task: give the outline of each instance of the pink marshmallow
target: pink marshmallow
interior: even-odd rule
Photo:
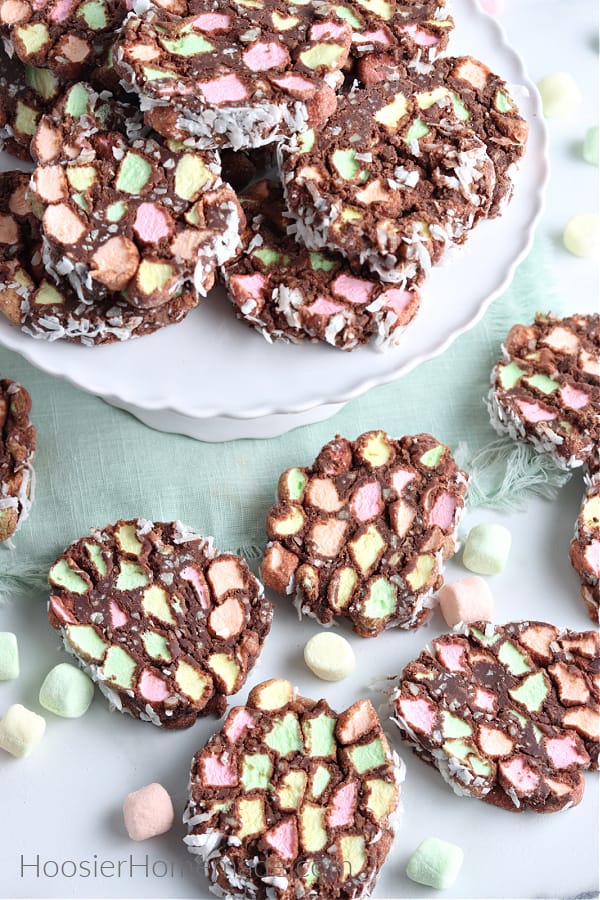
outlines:
[[[376,517],[380,515],[383,510],[383,506],[381,486],[378,482],[374,481],[362,485],[354,494],[351,501],[350,506],[352,512],[359,521],[364,522]]]
[[[430,701],[420,698],[413,699],[404,697],[399,702],[400,712],[410,727],[425,734],[431,734],[435,726],[437,713],[436,708]]]
[[[573,409],[580,409],[586,406],[590,400],[589,394],[587,392],[577,389],[570,385],[564,385],[560,391],[561,397],[566,406]]]
[[[553,421],[556,417],[556,413],[544,407],[537,403],[531,403],[520,400],[515,400],[516,404],[519,408],[524,419],[531,423],[536,423],[542,421]]]
[[[457,502],[453,495],[448,492],[442,492],[436,500],[429,514],[429,524],[438,526],[444,531],[448,531],[453,523],[454,513],[456,508]]]
[[[305,308],[307,313],[318,315],[330,316],[344,310],[343,305],[335,303],[323,297],[320,297],[309,306]]]
[[[77,621],[72,615],[66,611],[59,598],[55,596],[51,596],[49,602],[50,607],[55,616],[63,622],[76,625]]]
[[[223,103],[240,101],[246,99],[248,95],[245,86],[236,74],[232,73],[212,80],[208,82],[200,82],[197,86],[205,98],[206,102],[217,105]]]
[[[404,470],[398,470],[392,473],[391,480],[392,487],[394,488],[399,495],[401,495],[404,487],[415,478],[415,474],[416,473]]]
[[[329,815],[329,823],[330,827],[343,827],[352,823],[356,804],[357,792],[357,786],[355,782],[351,782],[339,788],[332,797]]]
[[[478,621],[492,621],[493,607],[493,596],[488,584],[484,579],[479,576],[475,575],[444,584],[438,594],[440,610],[448,626],[452,627],[461,622],[468,624]]]
[[[533,792],[537,786],[540,780],[540,775],[526,763],[523,757],[515,757],[506,762],[500,762],[499,766],[502,773],[519,794],[529,794]]]
[[[298,838],[296,822],[294,816],[282,821],[279,825],[267,832],[265,836],[265,840],[278,854],[282,858],[286,860],[290,860],[294,859],[298,851]]]
[[[303,98],[307,98],[315,95],[315,86],[312,82],[297,75],[290,74],[282,77],[270,77],[272,83],[291,94]]]
[[[51,22],[61,22],[67,17],[75,3],[75,0],[59,0],[59,2],[54,5],[48,15]]]
[[[586,561],[596,576],[600,576],[600,541],[594,539],[586,549],[585,556]]]
[[[465,659],[466,654],[465,647],[459,643],[439,643],[435,645],[438,658],[444,667],[451,671],[461,671],[466,672]]]
[[[362,304],[368,302],[375,286],[373,282],[344,274],[337,277],[332,284],[332,292],[351,303]]]
[[[238,782],[238,776],[231,761],[227,762],[223,762],[216,756],[211,754],[201,757],[202,780],[205,786],[214,786],[219,787],[236,785]]]
[[[437,45],[441,41],[439,37],[421,29],[420,29],[415,25],[409,25],[400,30],[408,34],[418,46],[428,47]]]
[[[494,693],[483,688],[477,687],[475,695],[474,704],[476,707],[487,712],[495,712],[497,707],[497,698]]]
[[[344,38],[348,33],[348,26],[344,24],[340,24],[332,22],[325,21],[313,25],[310,30],[309,37],[311,41],[334,40],[340,37]]]
[[[139,688],[140,692],[144,698],[152,702],[161,702],[167,699],[171,693],[165,681],[161,678],[157,676],[147,669],[142,672],[139,683]]]
[[[231,278],[231,287],[239,299],[243,302],[248,299],[264,299],[264,294],[268,284],[268,278],[261,273],[257,273],[252,275],[236,275]]]
[[[204,609],[208,609],[211,604],[207,586],[201,573],[194,566],[188,566],[180,571],[181,578],[191,583],[198,596],[201,605]]]
[[[197,17],[193,23],[194,27],[201,31],[206,32],[226,31],[229,28],[231,17],[225,14],[211,13],[204,13]]]
[[[545,746],[549,757],[554,767],[560,769],[564,769],[574,765],[584,765],[588,762],[587,757],[582,755],[577,746],[573,735],[568,734],[561,737],[546,739]]]
[[[382,27],[373,31],[360,33],[356,33],[353,39],[357,44],[374,43],[384,47],[389,46],[392,42],[388,31]]]
[[[141,841],[167,832],[171,829],[174,819],[174,811],[171,799],[164,787],[157,783],[153,783],[127,795],[123,805],[123,813],[125,826],[130,838],[135,841]]]
[[[289,55],[287,49],[278,42],[275,41],[271,42],[259,42],[255,44],[243,53],[243,60],[246,66],[253,72],[264,71],[281,66],[286,65],[289,61]]]
[[[159,243],[161,239],[168,237],[170,232],[169,217],[158,207],[152,203],[143,203],[138,207],[134,224],[134,229],[142,241],[151,244]]]
[[[113,628],[120,628],[128,622],[128,617],[116,602],[113,599],[110,604],[110,609],[111,623]]]
[[[232,710],[226,721],[224,729],[226,736],[231,743],[235,743],[254,723],[254,717],[246,708],[242,707]]]
[[[386,309],[391,309],[399,315],[406,310],[414,296],[412,292],[396,288],[392,288],[385,291],[381,296],[384,301],[383,307]]]

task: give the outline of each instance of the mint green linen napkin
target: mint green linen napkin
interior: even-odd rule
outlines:
[[[539,242],[519,268],[511,287],[492,305],[482,320],[441,356],[422,365],[393,384],[373,390],[349,404],[332,419],[272,439],[210,444],[151,430],[130,415],[62,381],[38,371],[13,352],[0,348],[0,373],[25,385],[33,397],[32,418],[38,430],[38,449],[36,457],[37,487],[32,513],[14,539],[15,550],[0,546],[0,596],[9,597],[18,591],[40,589],[51,561],[71,541],[86,534],[91,526],[103,526],[118,519],[140,516],[155,520],[179,519],[201,533],[214,535],[219,549],[239,551],[256,561],[264,544],[265,513],[273,501],[278,475],[290,465],[310,463],[322,445],[337,433],[353,437],[368,429],[381,428],[396,436],[428,430],[455,449],[463,441],[461,462],[495,439],[484,404],[491,368],[499,353],[500,343],[513,323],[530,320],[538,309],[562,311],[547,294],[548,248]],[[533,480],[542,483],[553,477],[538,462]],[[485,502],[485,485],[480,492],[479,502]],[[524,464],[527,481],[527,456]]]

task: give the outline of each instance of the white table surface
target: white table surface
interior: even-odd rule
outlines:
[[[98,694],[87,716],[79,721],[61,720],[48,714],[45,741],[28,760],[16,760],[0,754],[0,894],[6,898],[208,897],[207,884],[182,848],[179,818],[185,802],[187,769],[192,755],[216,728],[214,720],[198,722],[191,730],[170,734],[109,711]],[[473,800],[457,798],[433,772],[394,739],[409,769],[403,793],[404,814],[401,828],[374,895],[380,898],[547,898],[597,897],[599,864],[598,776],[588,772],[583,803],[568,812],[546,816],[512,814]],[[575,312],[597,308],[597,270],[594,261],[574,259],[561,248],[563,223],[574,213],[596,210],[597,170],[580,161],[580,142],[587,126],[597,121],[597,6],[590,0],[508,0],[501,20],[512,43],[525,59],[534,81],[559,68],[571,70],[580,85],[586,103],[568,119],[549,122],[552,170],[546,211],[540,229],[553,242],[555,253],[547,279]],[[558,502],[532,501],[526,512],[504,516],[488,511],[472,513],[464,521],[465,530],[480,521],[503,521],[513,532],[513,548],[507,570],[490,581],[496,601],[496,622],[536,617],[581,630],[591,626],[578,593],[578,581],[565,558],[581,496],[581,480],[576,476],[562,492]],[[323,695],[339,709],[367,691],[373,679],[401,669],[443,625],[438,611],[427,628],[399,637],[390,631],[375,641],[364,641],[342,628],[356,650],[358,670],[342,684],[324,686],[305,669],[300,655],[305,642],[317,629],[313,621],[298,623],[288,604],[279,603],[267,653],[239,696],[240,703],[253,683],[284,672],[309,696]],[[30,602],[14,602],[1,609],[0,628],[19,635],[22,675],[17,681],[0,683],[0,708],[18,701],[38,711],[37,694],[46,671],[64,657],[43,616],[33,615]],[[119,805],[127,793],[151,781],[160,781],[172,795],[177,815],[175,828],[167,835],[137,845],[127,840]],[[410,882],[403,873],[410,853],[429,834],[461,844],[466,862],[454,887],[440,894]],[[75,876],[54,875],[57,863],[71,873],[70,860],[80,866]],[[459,561],[450,563],[447,579],[466,575]],[[84,862],[99,869],[97,877],[83,877]],[[121,878],[115,875],[121,859]]]

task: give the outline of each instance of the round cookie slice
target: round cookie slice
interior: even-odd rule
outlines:
[[[174,299],[185,288],[204,296],[213,285],[217,266],[236,256],[245,219],[232,188],[222,182],[217,153],[187,150],[180,145],[160,143],[146,134],[136,109],[113,100],[108,92],[96,93],[89,85],[79,84],[71,87],[52,115],[44,116],[31,145],[39,163],[32,176],[32,194],[43,207],[44,264],[56,279],[66,274],[81,300],[89,302],[120,291],[131,305],[150,310]]]
[[[532,325],[513,325],[502,347],[503,359],[493,368],[488,403],[491,424],[499,434],[507,433],[515,440],[527,441],[539,452],[547,454],[563,469],[571,469],[588,463],[591,467],[600,463],[600,315],[574,315],[562,319],[550,314],[538,314]]]
[[[211,538],[204,539],[179,522],[155,523],[141,518],[91,530],[90,537],[73,542],[52,566],[48,576],[51,587],[48,614],[51,625],[59,631],[66,648],[98,685],[113,707],[166,729],[189,727],[200,715],[223,715],[227,696],[240,690],[258,657],[271,625],[272,607],[245,561],[236,555],[215,551]]]
[[[325,247],[339,251],[354,266],[366,266],[386,282],[405,283],[421,281],[449,244],[464,241],[473,225],[489,211],[495,188],[495,171],[482,140],[455,113],[444,97],[422,109],[414,84],[408,79],[398,79],[388,84],[380,83],[363,89],[356,87],[339,101],[337,111],[319,131],[310,130],[278,148],[279,164],[288,209],[296,224],[298,238],[313,250]]]
[[[456,794],[475,797],[508,810],[517,811],[555,812],[580,803],[584,789],[583,769],[597,769],[600,744],[600,690],[597,671],[600,648],[599,633],[564,631],[546,623],[525,621],[500,626],[480,621],[457,632],[434,638],[417,660],[408,664],[397,681],[392,695],[393,718],[404,738],[418,756],[435,767]]]
[[[525,151],[528,133],[528,124],[521,116],[505,82],[483,63],[472,57],[443,57],[437,60],[428,73],[420,74],[407,68],[400,54],[396,52],[382,56],[366,56],[358,62],[359,77],[366,84],[397,80],[407,76],[413,80],[418,90],[417,100],[421,108],[445,98],[447,103],[452,104],[457,117],[468,124],[484,142],[495,169],[496,182],[492,204],[487,217],[495,217],[501,214],[512,195],[514,187],[513,180],[517,165]]]
[[[0,542],[8,540],[20,527],[29,514],[33,500],[35,475],[32,463],[36,447],[36,430],[29,417],[31,406],[31,398],[27,390],[10,379],[0,379]],[[3,227],[2,217],[0,215],[0,231]]]
[[[457,552],[456,532],[467,492],[467,475],[456,466],[448,447],[426,433],[392,440],[384,431],[371,431],[353,441],[337,436],[321,450],[312,466],[286,470],[279,479],[277,504],[268,511],[266,528],[269,539],[260,569],[264,583],[280,593],[293,594],[298,611],[316,617],[322,624],[330,624],[336,616],[348,617],[355,631],[363,637],[372,637],[389,627],[413,628],[423,623],[431,612],[433,591],[441,588],[443,563]]]
[[[413,287],[398,287],[379,282],[367,269],[355,274],[340,254],[307,250],[287,232],[288,222],[281,187],[275,182],[264,180],[249,187],[240,197],[249,225],[243,240],[245,250],[239,258],[223,267],[222,275],[238,316],[259,331],[268,340],[285,339],[297,342],[306,338],[327,343],[344,350],[350,350],[373,339],[378,348],[383,349],[397,345],[405,328],[416,314],[419,306],[419,292]]]
[[[600,622],[600,471],[586,476],[586,488],[580,512],[576,523],[574,537],[570,545],[569,553],[572,566],[581,578],[581,595],[586,604],[591,619],[595,622]]]
[[[201,861],[214,893],[231,898],[274,898],[352,898],[369,896],[394,840],[395,816],[405,767],[390,748],[371,702],[363,698],[338,715],[324,700],[315,701],[296,695],[289,681],[276,678],[253,687],[246,705],[232,708],[223,727],[193,758],[190,780],[190,798],[183,818],[188,827],[187,848]]]
[[[320,15],[318,0],[305,0],[288,8],[275,0],[230,0],[215,7],[213,0],[165,0],[157,7],[138,2],[139,15],[130,15],[115,46],[115,68],[132,91],[139,93],[147,120],[160,134],[204,148],[225,147],[244,150],[273,142],[322,122],[336,107],[335,89],[343,79],[341,71],[348,57],[352,28],[327,5]]]
[[[34,214],[28,192],[30,176],[22,172],[0,172],[0,312],[12,323],[34,338],[53,341],[61,339],[90,346],[126,340],[152,333],[161,328],[182,321],[199,301],[194,291],[183,291],[171,300],[155,309],[139,310],[127,303],[122,294],[113,293],[90,304],[80,300],[65,277],[55,283],[46,277],[42,260],[42,240],[39,221]]]
[[[22,62],[37,67],[48,68],[64,79],[73,80],[81,76],[82,72],[93,67],[103,49],[110,43],[114,32],[122,22],[127,13],[128,0],[32,0],[0,0],[0,32],[11,55],[15,54]]]

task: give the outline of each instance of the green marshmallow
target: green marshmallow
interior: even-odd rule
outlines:
[[[343,46],[332,43],[317,44],[300,54],[300,62],[309,69],[314,70],[321,67],[330,68],[337,63],[341,56],[346,51]]]
[[[368,177],[368,172],[361,170],[360,164],[356,159],[356,152],[353,148],[349,150],[336,150],[332,156],[332,163],[342,178],[351,181],[357,178],[364,182]]]
[[[470,113],[464,103],[458,95],[454,92],[450,92],[450,96],[455,114],[459,119],[463,121],[467,121],[470,117]]]
[[[300,500],[303,494],[307,480],[305,475],[300,468],[291,468],[288,472],[285,480],[289,497],[292,500]]]
[[[83,193],[78,192],[73,194],[72,197],[73,201],[82,209],[86,211],[89,209],[87,202]]]
[[[526,678],[519,687],[509,691],[509,695],[515,700],[519,702],[523,705],[530,711],[539,711],[549,692],[544,673],[540,671]]]
[[[514,108],[508,95],[498,89],[495,99],[495,104],[498,111],[502,113],[506,113],[511,112]]]
[[[511,546],[512,538],[510,531],[502,525],[491,523],[486,523],[475,526],[470,531],[466,541],[463,556],[463,565],[472,572],[483,575],[492,575],[500,573],[505,567]]]
[[[313,777],[311,789],[312,796],[316,798],[320,797],[321,795],[327,787],[331,778],[330,771],[324,766],[320,765],[316,770]]]
[[[308,755],[312,757],[329,757],[333,755],[335,751],[334,731],[336,719],[322,712],[319,716],[305,720],[303,727],[306,740],[306,746]]]
[[[531,670],[531,666],[526,662],[525,657],[510,641],[506,641],[500,647],[498,655],[499,659],[508,669],[510,673],[516,676],[523,674]]]
[[[471,726],[464,720],[447,711],[442,711],[442,734],[444,738],[456,738],[467,737],[471,735],[473,730]]]
[[[420,460],[421,464],[427,467],[432,468],[437,467],[443,456],[445,448],[443,444],[440,444],[430,449],[421,455]]]
[[[518,382],[522,375],[526,374],[526,370],[520,368],[516,362],[514,361],[506,365],[500,365],[498,370],[500,383],[503,389],[508,390],[514,387]]]
[[[117,579],[116,586],[117,590],[124,591],[142,587],[148,584],[149,579],[145,570],[140,565],[125,560],[121,560],[120,570]]]
[[[416,140],[417,141],[429,133],[429,129],[421,119],[417,117],[409,128],[404,139],[406,143],[410,145],[412,141]]]
[[[144,78],[149,81],[162,80],[171,80],[177,78],[177,74],[170,70],[160,69],[153,67],[143,67]]]
[[[18,647],[16,635],[10,632],[0,632],[0,681],[4,681],[16,679],[19,675],[20,669]]]
[[[267,745],[284,757],[293,752],[299,751],[303,749],[303,742],[298,719],[296,715],[290,712],[283,717],[275,720],[274,724],[270,730],[265,736],[264,740]]]
[[[16,29],[16,34],[23,44],[28,55],[33,55],[43,48],[48,42],[50,38],[49,32],[45,24],[41,23],[23,25]]]
[[[191,33],[183,35],[175,39],[168,39],[164,38],[160,41],[166,49],[171,53],[177,56],[188,57],[208,52],[215,49],[213,44],[200,35]]]
[[[72,593],[82,594],[86,593],[89,589],[88,583],[75,571],[70,567],[65,559],[61,559],[52,567],[49,573],[49,579],[51,583],[64,588]]]
[[[593,125],[586,132],[582,148],[582,155],[584,160],[589,164],[597,166],[599,165],[599,146],[598,125]]]
[[[152,172],[151,164],[147,160],[135,153],[129,151],[125,156],[122,162],[116,184],[116,190],[132,194],[139,194],[151,178]]]
[[[394,613],[396,609],[397,595],[397,590],[395,586],[383,576],[380,576],[370,585],[368,595],[363,604],[363,613],[366,617],[376,619],[386,618]]]
[[[241,779],[244,787],[247,791],[255,789],[266,790],[269,786],[271,770],[271,761],[268,755],[264,754],[246,754],[243,759],[243,767]]]
[[[36,110],[18,100],[17,105],[14,126],[15,132],[25,135],[34,135],[36,130],[39,114]]]
[[[114,223],[119,221],[125,214],[127,210],[126,204],[121,201],[117,201],[107,207],[106,212],[106,217],[109,222]]]
[[[313,148],[316,138],[315,130],[311,128],[304,132],[298,135],[297,139],[299,146],[299,152],[304,153],[309,152]]]
[[[78,668],[67,663],[61,663],[54,667],[47,675],[40,689],[39,698],[40,705],[50,712],[65,718],[77,718],[85,714],[91,704],[94,693],[94,685],[90,678]]]
[[[90,0],[80,6],[77,15],[83,18],[90,29],[97,31],[105,29],[107,25],[107,21],[105,5],[101,0]]]
[[[166,639],[163,635],[153,631],[146,631],[141,636],[144,647],[149,656],[156,660],[169,662],[173,659]]]
[[[35,296],[35,303],[41,305],[62,305],[64,302],[64,297],[56,289],[56,288],[48,283],[44,283],[39,289]],[[82,593],[85,591],[78,591]]]
[[[113,645],[109,647],[102,670],[102,674],[107,681],[125,689],[129,689],[133,687],[134,673],[137,665],[134,659],[121,647],[116,645]]]
[[[279,260],[280,256],[279,252],[268,247],[261,247],[253,251],[252,250],[252,255],[261,261],[266,268],[276,264]]]
[[[86,114],[90,97],[89,92],[83,84],[76,84],[69,90],[65,107],[65,112],[74,118],[78,118]]]
[[[406,870],[407,877],[416,882],[440,890],[447,889],[456,881],[464,860],[463,850],[459,846],[434,837],[429,837],[424,840],[410,858]]]
[[[342,6],[335,6],[334,10],[339,17],[349,22],[353,29],[358,30],[361,28],[361,22],[352,11],[352,10],[346,7]]]
[[[335,262],[329,260],[321,254],[312,250],[309,255],[311,267],[314,271],[321,271],[330,272],[335,266]]]
[[[99,545],[91,542],[84,544],[87,550],[91,560],[100,575],[104,576],[107,572],[106,562],[102,553],[102,551]]]
[[[366,744],[356,745],[348,750],[349,757],[357,772],[361,774],[368,770],[378,768],[386,763],[386,753],[382,742],[378,737],[372,741]]]
[[[66,636],[68,641],[78,654],[99,663],[104,658],[108,645],[98,634],[94,627],[89,625],[68,625],[66,629]]]
[[[60,86],[57,78],[49,70],[37,68],[26,64],[25,69],[25,77],[27,85],[45,100],[52,100],[59,92]]]
[[[538,389],[545,394],[550,394],[560,387],[559,383],[545,375],[540,373],[530,376],[524,379],[530,386]]]

